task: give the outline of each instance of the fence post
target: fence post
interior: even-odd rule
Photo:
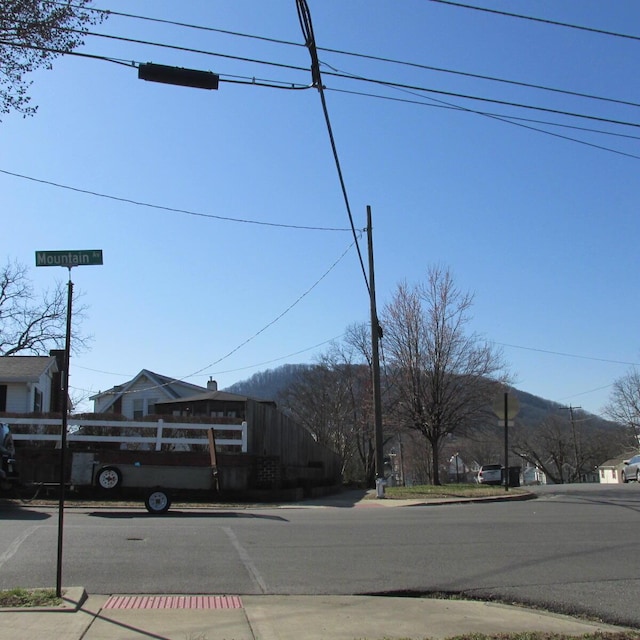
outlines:
[[[159,418],[158,423],[156,437],[155,451],[161,451],[162,441],[163,424],[163,420]]]
[[[248,431],[247,422],[243,420],[242,425],[242,449],[241,449],[243,453],[247,453],[248,447]]]

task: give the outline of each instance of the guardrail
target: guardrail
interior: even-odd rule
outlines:
[[[215,432],[241,432],[241,438],[214,438],[217,445],[239,446],[242,453],[247,453],[248,433],[247,421],[240,424],[194,423],[181,423],[165,422],[161,419],[155,422],[90,420],[86,419],[74,419],[70,417],[67,421],[68,429],[67,442],[109,442],[153,445],[156,451],[160,451],[163,444],[174,444],[189,445],[193,444],[208,445],[207,431],[213,428]],[[76,432],[83,427],[97,427],[118,430],[128,429],[145,430],[155,429],[155,436],[127,435],[86,435]],[[28,426],[36,428],[47,426],[61,427],[61,419],[0,417],[0,421],[11,426]],[[60,441],[60,434],[28,433],[15,432],[12,428],[12,436],[15,441]],[[176,430],[195,431],[205,432],[204,437],[164,437],[163,433]]]

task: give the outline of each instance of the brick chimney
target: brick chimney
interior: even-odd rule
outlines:
[[[218,389],[217,381],[215,381],[211,377],[207,383],[207,389],[211,391],[217,391]]]

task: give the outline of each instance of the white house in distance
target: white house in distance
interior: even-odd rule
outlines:
[[[44,413],[56,411],[60,395],[58,391],[60,378],[59,374],[58,359],[55,355],[43,356],[24,356],[16,355],[0,357],[0,412],[13,413]]]
[[[598,468],[600,483],[615,484],[623,482],[621,472],[624,467],[624,460],[627,460],[637,454],[635,452],[631,452],[626,455],[608,460],[601,464]]]
[[[94,404],[94,413],[100,414],[111,413],[123,415],[132,421],[155,413],[155,404],[160,401],[175,400],[206,392],[206,388],[173,378],[165,376],[144,369],[127,383],[115,386],[90,398]],[[210,384],[216,384],[212,380]]]

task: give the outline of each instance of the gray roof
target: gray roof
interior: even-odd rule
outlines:
[[[2,356],[0,359],[0,382],[37,382],[42,374],[51,368],[52,372],[57,372],[57,365],[55,356]]]
[[[187,402],[208,401],[206,400],[219,401],[228,401],[245,402],[249,400],[264,403],[272,403],[272,401],[263,400],[246,396],[218,390],[212,390],[191,396],[179,398],[175,400],[162,400],[155,403],[156,405],[163,404],[170,404]]]
[[[181,400],[181,394],[173,387],[178,382],[181,386],[192,388],[194,392],[205,389],[203,387],[178,379],[158,374],[144,368],[133,378],[129,381],[123,384],[117,385],[105,391],[101,391],[89,398],[90,400],[94,400],[102,396],[109,395],[114,395],[111,405],[115,400],[115,398],[124,393],[136,383],[141,377],[147,377],[150,381],[167,395],[171,396],[177,400]]]
[[[632,451],[624,455],[608,460],[599,465],[599,468],[611,468],[619,466],[623,464],[624,460],[628,460],[635,455],[637,455],[637,452]]]

